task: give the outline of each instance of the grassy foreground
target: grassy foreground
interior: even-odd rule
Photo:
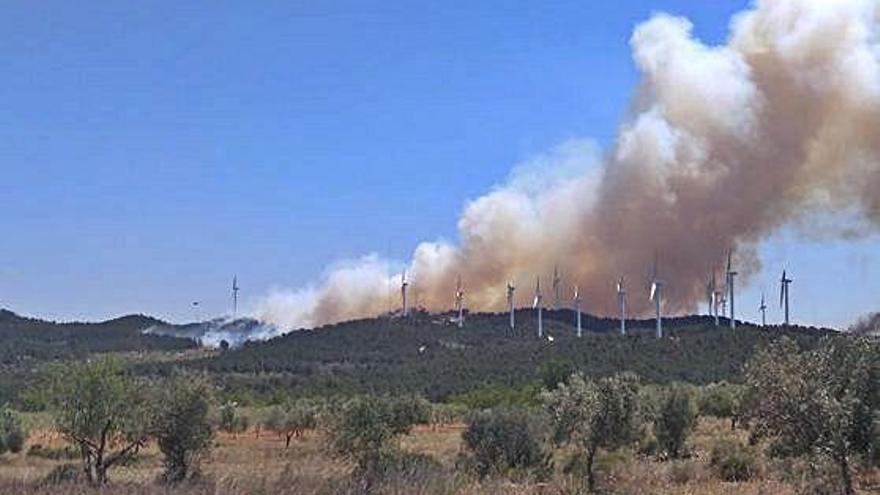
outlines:
[[[11,495],[38,494],[54,495],[117,494],[206,494],[341,494],[358,492],[348,477],[350,467],[331,458],[324,452],[319,433],[309,432],[285,450],[283,440],[274,435],[253,430],[237,435],[220,434],[210,458],[203,462],[201,479],[173,487],[166,487],[155,482],[161,471],[161,457],[153,444],[140,453],[136,461],[113,471],[109,485],[99,490],[78,482],[46,483],[47,475],[60,465],[79,462],[75,459],[53,459],[33,454],[36,445],[44,451],[62,452],[66,445],[51,429],[38,429],[32,433],[25,452],[5,458],[0,464],[0,493]],[[662,462],[638,456],[630,452],[616,452],[600,458],[599,487],[603,493],[626,494],[640,493],[661,494],[799,494],[811,481],[789,466],[782,466],[761,458],[758,473],[749,482],[723,482],[709,464],[709,451],[715,439],[729,435],[746,435],[742,432],[731,433],[729,423],[711,418],[703,418],[689,441],[690,458],[682,461]],[[564,457],[557,458],[555,475],[546,483],[491,480],[480,482],[455,472],[455,461],[461,447],[462,424],[438,427],[420,427],[401,440],[401,447],[406,451],[428,455],[440,462],[435,469],[389,481],[382,486],[381,493],[396,494],[565,494],[584,493],[579,478],[563,473]],[[880,473],[874,472],[857,472],[858,493],[878,493],[880,489]]]

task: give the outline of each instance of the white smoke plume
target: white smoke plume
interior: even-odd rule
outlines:
[[[669,282],[665,294],[667,312],[693,311],[703,300],[710,269],[720,267],[725,251],[731,248],[743,284],[760,269],[755,243],[784,225],[795,223],[809,230],[811,216],[833,215],[852,220],[852,228],[838,230],[848,236],[877,229],[880,218],[880,0],[760,0],[732,20],[727,43],[710,47],[693,38],[688,19],[661,14],[636,27],[630,42],[641,80],[630,115],[621,126],[615,146],[605,156],[588,140],[571,140],[515,169],[508,183],[469,203],[458,222],[458,243],[428,242],[418,245],[408,266],[419,304],[434,312],[451,308],[457,275],[463,274],[468,308],[475,310],[503,310],[506,281],[514,280],[522,305],[530,299],[536,275],[548,276],[557,264],[565,277],[567,299],[572,285],[578,284],[593,313],[615,313],[614,281],[625,275],[633,292],[645,288],[655,252],[660,259],[660,275]],[[299,291],[274,293],[261,302],[254,316],[289,330],[384,313],[389,307],[389,286],[396,306],[400,275],[389,278],[390,263],[371,256],[330,270],[320,285]],[[650,311],[648,298],[631,297],[628,303],[636,314]]]

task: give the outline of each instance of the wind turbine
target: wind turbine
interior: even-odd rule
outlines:
[[[665,283],[658,278],[658,267],[656,255],[655,256],[654,267],[653,271],[654,273],[650,293],[650,300],[655,301],[656,319],[656,337],[659,339],[663,337],[662,319],[662,315],[661,311],[662,307],[662,291]]]
[[[581,306],[581,302],[582,300],[577,285],[574,288],[574,295],[573,299],[575,307],[576,315],[577,336],[578,338],[582,337],[582,329]]]
[[[555,264],[552,283],[552,287],[554,292],[554,309],[558,310],[561,306],[560,294],[561,284],[561,278],[559,274],[558,268]]]
[[[402,274],[401,285],[402,309],[402,313],[403,317],[408,317],[407,294],[407,290],[409,283],[406,278],[406,270],[403,270]]]
[[[463,304],[464,302],[464,293],[462,287],[461,277],[459,274],[457,282],[457,289],[455,295],[456,307],[458,315],[457,320],[457,327],[462,328],[464,324]]]
[[[238,293],[240,289],[237,283],[237,276],[234,275],[232,283],[233,303],[233,319],[236,319],[237,315],[237,309]]]
[[[509,311],[509,325],[511,330],[515,330],[515,287],[512,282],[513,281],[508,281],[507,286],[507,300]]]
[[[617,284],[617,293],[620,315],[620,335],[626,335],[626,298],[625,281],[625,277],[621,276]]]
[[[708,284],[707,285],[707,293],[709,309],[709,315],[714,317],[714,323],[717,328],[719,326],[718,299],[719,294],[717,289],[715,268],[712,268],[712,274]]]
[[[766,314],[767,306],[765,300],[765,296],[763,292],[762,291],[761,303],[759,307],[760,312],[761,312],[762,323],[762,327],[767,325],[766,324]]]
[[[729,278],[725,276],[725,284],[723,290],[720,291],[719,298],[719,303],[721,307],[721,318],[727,318],[727,297],[729,293]]]
[[[539,338],[543,338],[543,325],[542,320],[543,300],[543,296],[541,291],[540,282],[540,275],[536,280],[536,286],[535,297],[533,303],[533,307],[537,312],[537,334]]]
[[[793,280],[787,278],[787,274],[785,270],[784,270],[780,281],[781,285],[780,290],[780,307],[784,307],[784,321],[786,326],[790,325],[789,296],[789,286]]]
[[[735,277],[738,273],[732,269],[732,250],[728,250],[727,265],[727,269],[726,273],[730,304],[730,328],[735,330],[736,326],[734,298],[735,292],[734,287]]]

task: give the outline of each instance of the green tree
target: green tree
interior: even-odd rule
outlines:
[[[697,416],[697,409],[690,390],[685,386],[676,384],[670,386],[654,420],[654,434],[660,448],[669,458],[676,459],[682,455],[686,440],[696,424]]]
[[[573,445],[583,457],[587,476],[588,489],[592,491],[595,487],[594,462],[598,449],[615,449],[634,443],[639,434],[638,392],[638,380],[634,375],[622,374],[593,381],[578,373],[572,376],[568,384],[560,385],[554,392],[546,392],[543,398],[554,425],[556,442]]]
[[[235,435],[246,431],[249,425],[248,418],[238,413],[238,403],[233,401],[227,402],[220,406],[219,413],[219,424],[218,426],[221,431]]]
[[[285,438],[285,448],[289,447],[292,439],[300,436],[307,430],[316,428],[321,410],[320,404],[308,399],[299,399],[289,401],[284,404],[272,408],[264,424],[267,429],[277,433]]]
[[[768,438],[772,444],[771,453],[780,456],[822,456],[836,466],[842,491],[848,495],[854,493],[851,471],[852,458],[859,455],[867,461],[875,456],[876,440],[875,422],[880,410],[880,350],[877,343],[867,340],[841,337],[829,340],[817,349],[802,352],[792,340],[784,339],[757,353],[746,367],[745,376],[748,389],[747,416],[754,438]]]
[[[211,383],[203,376],[179,374],[161,387],[157,393],[151,431],[152,436],[157,440],[158,446],[164,457],[164,467],[163,478],[166,482],[173,483],[181,481],[197,472],[200,459],[210,450],[214,436],[210,418],[213,390]]]
[[[377,479],[381,477],[389,459],[394,457],[397,449],[394,440],[401,435],[409,432],[414,425],[421,421],[423,415],[426,422],[430,413],[422,414],[416,410],[415,402],[368,396],[351,398],[331,420],[327,432],[328,445],[332,454],[355,463],[355,474],[364,484],[364,490],[369,491]]]
[[[106,483],[108,469],[132,458],[146,442],[149,418],[146,398],[126,372],[121,362],[111,357],[72,366],[54,379],[54,393],[56,410],[55,419],[57,430],[80,450],[85,476],[93,485]]]
[[[567,384],[570,378],[575,371],[574,365],[569,362],[563,361],[556,359],[552,359],[543,363],[540,368],[538,373],[540,382],[546,390],[555,390],[559,384]]]
[[[18,453],[23,449],[26,438],[26,435],[18,417],[9,407],[4,407],[0,409],[0,456],[7,452]]]
[[[741,414],[741,408],[744,391],[744,386],[729,383],[725,381],[721,381],[707,386],[702,389],[699,398],[699,409],[700,415],[721,418],[729,418],[731,422],[731,429],[735,429],[738,419]]]

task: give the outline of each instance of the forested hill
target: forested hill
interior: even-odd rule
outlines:
[[[718,328],[709,317],[670,318],[664,323],[668,336],[660,341],[653,336],[654,320],[629,320],[629,336],[618,335],[618,320],[583,316],[584,336],[580,340],[575,335],[573,311],[545,311],[545,338],[538,339],[533,311],[517,311],[517,331],[509,332],[507,314],[469,314],[465,328],[456,328],[449,315],[417,314],[407,319],[377,318],[342,323],[313,330],[297,331],[268,341],[247,343],[243,347],[192,364],[227,378],[227,385],[249,390],[282,390],[299,395],[363,392],[418,392],[438,401],[484,385],[514,388],[522,387],[534,380],[542,364],[556,359],[596,376],[629,369],[651,382],[684,381],[701,384],[735,377],[758,345],[786,335],[809,347],[816,344],[822,337],[836,333],[829,329],[765,327],[741,324],[732,332],[725,319]]]
[[[34,362],[74,358],[83,356],[89,353],[140,350],[177,350],[195,347],[195,343],[191,340],[142,334],[144,329],[162,323],[160,320],[141,315],[132,315],[97,323],[59,323],[20,316],[8,310],[0,310],[0,367],[18,367]]]

